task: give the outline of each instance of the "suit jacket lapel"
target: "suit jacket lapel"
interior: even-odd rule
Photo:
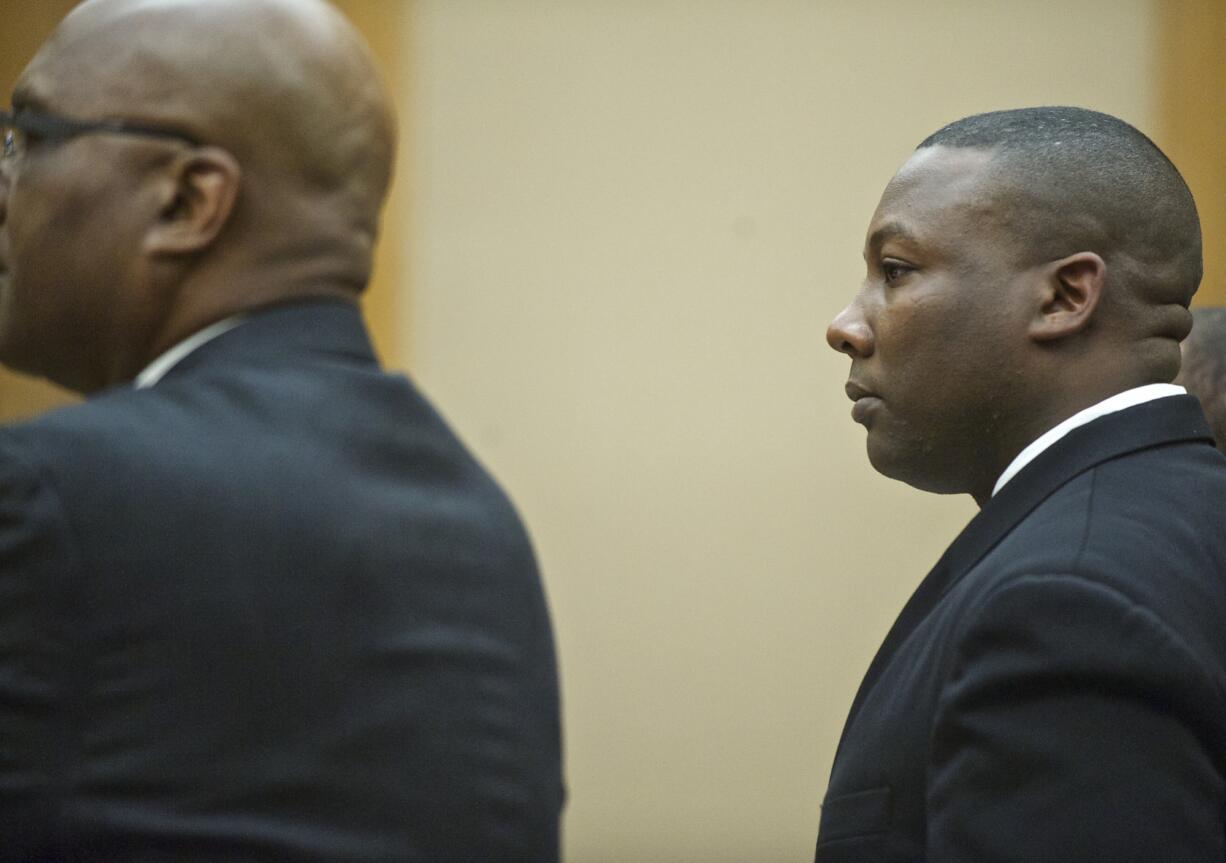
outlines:
[[[896,620],[871,663],[850,710],[847,726],[851,725],[864,700],[901,645],[953,585],[1002,540],[1027,515],[1064,484],[1090,468],[1127,453],[1164,444],[1202,440],[1212,445],[1212,435],[1196,398],[1187,395],[1162,398],[1099,418],[1074,430],[1047,449],[1013,478],[966,526],[915,591]]]

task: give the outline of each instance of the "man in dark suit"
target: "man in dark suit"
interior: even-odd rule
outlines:
[[[1182,343],[1182,367],[1176,381],[1199,399],[1213,431],[1218,448],[1226,453],[1226,307],[1200,307],[1192,310],[1194,324],[1190,334]]]
[[[406,379],[379,369],[358,311],[395,148],[392,114],[359,36],[320,0],[91,0],[75,9],[25,69],[3,118],[6,148],[0,168],[0,361],[88,394],[84,403],[0,431],[0,858],[5,860],[386,861],[429,863],[556,860],[561,791],[557,687],[549,622],[528,539],[508,501]]]
[[[831,346],[852,358],[847,391],[876,470],[930,492],[971,494],[982,508],[922,582],[882,644],[850,709],[821,815],[816,861],[972,863],[1223,860],[1226,850],[1226,470],[1197,401],[1172,384],[1191,320],[1187,307],[1201,276],[1200,234],[1193,200],[1177,171],[1148,138],[1116,118],[1075,108],[1037,108],[977,115],[951,124],[927,139],[888,184],[867,232],[865,282],[827,331]]]

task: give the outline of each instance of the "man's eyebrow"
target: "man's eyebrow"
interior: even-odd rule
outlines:
[[[44,103],[28,85],[20,84],[12,91],[10,102],[11,107],[15,112],[21,109],[36,110],[42,109]]]
[[[889,222],[879,227],[869,236],[865,249],[865,256],[872,256],[887,240],[898,239],[911,242],[917,241],[916,235],[902,223],[896,222]]]

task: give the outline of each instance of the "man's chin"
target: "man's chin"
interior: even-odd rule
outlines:
[[[7,370],[22,373],[27,373],[21,368],[20,351],[16,350],[10,335],[10,331],[4,316],[0,314],[0,365]]]
[[[947,474],[932,453],[921,448],[900,446],[898,441],[885,439],[883,435],[875,434],[870,430],[867,441],[867,453],[870,464],[877,472],[886,477],[904,483],[922,491],[939,494],[955,494],[965,492],[957,478]]]
[[[866,447],[869,462],[875,471],[888,478],[906,482],[910,482],[907,478],[910,474],[905,459],[900,459],[898,454],[894,449],[875,440],[875,436],[870,431],[867,437]]]
[[[8,318],[0,312],[0,365],[7,371],[29,377],[49,378],[39,351],[22,339],[15,337],[20,328],[12,326]]]
[[[870,428],[866,436],[866,448],[869,461],[874,470],[888,478],[904,481],[909,472],[907,468],[907,460],[900,451],[896,441],[891,441],[882,434],[880,429],[874,430]]]

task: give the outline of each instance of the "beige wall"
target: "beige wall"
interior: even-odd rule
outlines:
[[[1156,44],[1159,57],[1158,80],[1161,93],[1157,108],[1159,140],[1185,176],[1197,201],[1204,240],[1205,276],[1195,302],[1204,305],[1226,305],[1226,146],[1222,145],[1226,126],[1226,22],[1226,0],[1161,0],[1157,7],[1160,16]]]
[[[415,298],[410,342],[416,375],[517,499],[538,543],[557,625],[563,670],[570,787],[567,842],[570,863],[766,863],[810,860],[820,801],[841,723],[861,674],[905,597],[972,512],[970,500],[929,497],[873,475],[841,389],[847,364],[823,345],[824,325],[858,286],[863,229],[886,181],[916,143],[941,123],[974,111],[1038,103],[1083,103],[1152,128],[1151,7],[1145,0],[974,0],[846,2],[842,0],[418,0],[408,53],[412,59],[411,232],[405,237]]]
[[[1188,118],[1214,116],[1191,102],[1158,114],[1157,85],[1194,94],[1212,62],[1202,58],[1158,79],[1152,52],[1181,57],[1207,31],[1169,13],[1176,0],[869,0],[340,0],[368,34],[399,94],[408,133],[398,195],[408,195],[412,212],[391,211],[370,311],[377,339],[394,364],[406,363],[518,500],[538,543],[557,623],[564,678],[571,802],[566,819],[570,863],[767,863],[810,860],[818,808],[839,728],[859,678],[904,598],[972,511],[969,501],[924,496],[872,474],[840,390],[846,365],[822,344],[824,325],[860,279],[862,231],[881,188],[915,142],[945,121],[979,109],[1067,101],[1108,110],[1140,124],[1166,146],[1196,147]],[[9,81],[33,47],[71,0],[5,0],[0,77]],[[63,395],[0,375],[0,414],[27,413]],[[1220,12],[1220,0],[1177,0],[1184,7]],[[1161,12],[1168,41],[1155,42]]]
[[[408,191],[404,176],[410,149],[404,139],[412,121],[411,106],[406,101],[411,90],[410,66],[403,44],[410,36],[412,4],[402,0],[334,0],[335,4],[361,32],[368,42],[374,59],[391,94],[401,130],[402,140],[390,190],[382,213],[381,240],[376,246],[371,279],[363,299],[363,308],[377,354],[390,366],[403,366],[406,354],[406,331],[411,319],[411,292],[404,276],[405,239],[410,231],[407,221]]]

